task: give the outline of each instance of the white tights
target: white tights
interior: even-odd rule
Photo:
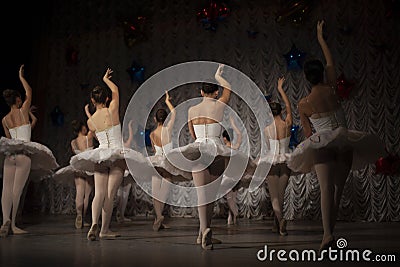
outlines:
[[[76,177],[75,180],[76,192],[76,196],[75,200],[76,208],[77,215],[80,215],[84,217],[86,216],[90,195],[92,191],[93,185],[93,178],[84,178]]]
[[[18,229],[15,225],[15,221],[22,192],[29,176],[31,165],[31,160],[28,156],[21,154],[6,157],[4,163],[3,177],[3,181],[2,198],[1,198],[3,218],[3,224],[10,220],[10,214],[12,210],[11,219],[11,227],[13,231],[18,230]]]
[[[114,198],[119,187],[122,181],[123,175],[123,170],[119,167],[114,166],[108,169],[109,170],[96,171],[94,175],[95,195],[92,204],[92,225],[97,224],[100,216],[100,210],[102,213],[102,222],[101,233],[105,234],[109,232],[109,225],[110,225],[113,208],[113,204]]]
[[[123,181],[119,188],[117,193],[118,201],[118,210],[122,217],[124,217],[125,212],[127,205],[132,185],[130,182],[126,182],[126,180],[129,178],[123,178]]]
[[[153,204],[156,216],[156,220],[162,217],[162,213],[167,199],[170,191],[171,183],[166,179],[160,178],[162,177],[153,176],[152,179],[152,186]]]

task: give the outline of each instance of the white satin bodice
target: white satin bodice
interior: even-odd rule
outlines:
[[[106,129],[95,133],[97,138],[99,142],[99,148],[122,148],[122,138],[121,125],[117,124]]]
[[[342,108],[340,108],[336,110],[336,111],[328,113],[324,113],[324,115],[318,118],[314,118],[310,117],[310,121],[312,124],[316,132],[319,132],[325,130],[334,130],[340,127],[344,127],[347,128],[347,125],[345,116],[344,112]]]
[[[222,144],[221,137],[221,132],[222,126],[218,123],[213,123],[209,124],[203,124],[193,125],[196,137],[196,141],[194,142],[205,142],[209,140],[216,141]]]
[[[30,142],[31,138],[31,125],[29,124],[25,124],[20,126],[8,129],[12,139],[21,140],[26,142]]]
[[[172,143],[169,143],[161,147],[159,146],[154,145],[155,151],[155,155],[164,155],[168,153],[172,148]]]
[[[275,139],[269,139],[270,149],[270,150],[275,152],[275,154],[278,154],[283,155],[290,152],[289,150],[290,136],[287,137],[279,140]]]

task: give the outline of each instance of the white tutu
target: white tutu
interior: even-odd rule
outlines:
[[[147,157],[151,164],[155,169],[155,170],[161,177],[165,178],[169,178],[173,181],[178,182],[191,180],[192,176],[191,172],[184,171],[177,168],[170,163],[165,156],[161,155],[155,155],[153,156]]]
[[[340,127],[334,130],[323,130],[316,133],[298,145],[294,151],[290,156],[287,162],[288,167],[294,171],[300,173],[305,173],[314,172],[314,151],[323,148],[330,148],[340,152],[352,149],[353,155],[352,169],[355,170],[364,168],[367,164],[376,162],[375,161],[380,157],[386,154],[385,147],[381,141],[377,136],[363,132],[348,129],[344,127]]]
[[[270,163],[268,164],[275,165],[287,162],[291,155],[291,153],[286,153],[284,154],[268,154],[265,156],[260,158],[257,164],[261,164],[263,162]]]
[[[200,166],[202,165],[207,167],[211,175],[216,176],[221,176],[223,173],[225,177],[229,177],[236,181],[236,182],[252,175],[254,172],[256,166],[252,160],[246,155],[238,150],[232,149],[218,142],[212,140],[208,140],[203,142],[195,142],[182,147],[173,149],[167,154],[167,158],[173,160],[173,162],[179,162],[182,155],[188,160],[195,164]],[[190,171],[190,169],[186,167],[186,172]],[[241,173],[242,175],[238,177]]]
[[[149,163],[144,156],[140,153],[134,150],[126,148],[96,148],[96,149],[84,151],[72,157],[70,161],[70,165],[74,168],[81,171],[94,172],[97,166],[106,167],[110,167],[114,165],[118,162],[124,167],[124,171],[128,169],[127,165],[128,163],[129,168],[133,170],[135,174],[141,174],[149,176],[150,172],[150,167]],[[129,172],[124,172],[125,176],[129,175]]]
[[[29,156],[31,159],[31,170],[43,170],[46,174],[45,170],[53,170],[59,167],[59,166],[53,154],[50,149],[43,145],[39,143],[35,142],[28,142],[16,139],[12,139],[1,137],[0,142],[0,161],[3,161],[5,156],[16,154],[23,154]]]
[[[75,169],[70,165],[67,166],[62,168],[56,171],[54,175],[53,176],[53,180],[54,178],[56,182],[66,185],[73,185],[74,183],[74,178],[79,177],[85,179],[91,178],[93,177],[93,173],[82,171],[77,170]]]

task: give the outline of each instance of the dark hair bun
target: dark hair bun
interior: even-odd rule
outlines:
[[[3,92],[3,98],[4,98],[6,102],[10,107],[16,103],[16,99],[19,97],[21,97],[20,93],[18,91],[10,89],[5,89]]]
[[[78,135],[82,128],[82,126],[85,126],[85,123],[81,121],[77,120],[73,120],[71,123],[72,128],[75,135]]]
[[[156,117],[156,121],[159,123],[164,123],[168,115],[168,114],[165,109],[158,109],[155,116]]]
[[[202,91],[206,94],[209,94],[214,93],[214,92],[219,90],[219,86],[215,84],[209,83],[202,83],[202,89],[201,87]]]
[[[312,85],[316,85],[322,82],[323,82],[324,74],[324,66],[320,60],[308,60],[304,65],[304,73],[306,78]]]
[[[280,104],[276,102],[270,102],[269,105],[273,115],[274,116],[280,115],[282,111],[282,108]]]

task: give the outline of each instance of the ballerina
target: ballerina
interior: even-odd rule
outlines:
[[[211,224],[215,200],[213,200],[217,193],[213,191],[209,192],[210,188],[206,186],[213,182],[221,175],[225,173],[226,161],[230,159],[232,150],[224,145],[221,140],[221,127],[220,123],[223,118],[225,105],[228,103],[231,95],[230,84],[221,76],[224,65],[220,64],[216,72],[215,77],[216,81],[224,88],[222,94],[218,99],[219,91],[219,86],[214,84],[204,83],[201,88],[202,102],[189,108],[188,113],[188,125],[191,136],[195,142],[185,146],[172,149],[166,157],[174,162],[178,162],[182,160],[182,156],[191,162],[195,166],[190,166],[194,183],[196,187],[198,202],[198,214],[200,223],[199,232],[197,239],[197,243],[202,245],[202,248],[208,250],[213,248],[214,241],[212,237]],[[210,162],[204,162],[201,158],[202,150],[205,154],[205,158],[213,160]],[[219,189],[213,187],[211,190]]]
[[[35,142],[31,142],[31,132],[32,126],[29,120],[32,97],[32,89],[24,76],[24,65],[21,65],[19,72],[19,78],[25,91],[25,99],[23,102],[19,91],[8,89],[3,92],[3,96],[11,109],[9,113],[2,119],[2,123],[6,137],[0,138],[0,154],[5,156],[3,174],[2,204],[3,224],[0,229],[0,237],[6,237],[9,233],[16,234],[24,234],[28,232],[16,227],[15,221],[22,193],[30,172],[32,170],[46,171],[56,169],[58,165],[51,151],[45,146]],[[36,124],[35,117],[33,117],[33,123]]]
[[[270,149],[270,153],[266,157],[261,159],[272,165],[268,175],[267,176],[267,182],[273,208],[274,212],[274,223],[272,229],[273,232],[277,232],[283,236],[287,235],[286,227],[287,223],[283,216],[283,208],[285,191],[287,186],[291,171],[286,165],[286,161],[288,157],[291,131],[291,127],[293,122],[291,104],[286,94],[283,89],[284,77],[278,79],[278,91],[284,102],[286,110],[286,118],[283,118],[281,105],[277,102],[272,102],[269,104],[274,118],[274,122],[266,127],[265,126],[264,133],[265,137]]]
[[[171,135],[176,116],[176,112],[174,107],[170,101],[170,96],[166,90],[165,102],[170,112],[171,116],[167,124],[165,121],[169,115],[166,110],[162,108],[157,110],[154,119],[157,126],[150,134],[150,138],[153,150],[156,154],[149,158],[155,168],[160,175],[152,175],[152,189],[153,203],[155,214],[155,220],[153,224],[153,231],[170,228],[163,223],[164,217],[162,214],[168,195],[170,191],[171,183],[170,183],[172,179],[177,180],[177,173],[171,170],[173,166],[166,167],[168,163],[165,158],[164,155],[168,153],[172,148]]]
[[[232,128],[232,129],[225,130],[222,134],[224,144],[228,147],[236,150],[240,147],[242,140],[242,134],[241,132],[236,125],[234,121],[233,117],[230,117],[230,121]],[[234,187],[233,189],[228,192],[226,196],[228,205],[229,211],[227,222],[228,225],[236,225],[237,223],[238,210],[237,201],[237,187]],[[233,140],[234,132],[236,135],[236,142],[232,144]]]
[[[133,221],[129,218],[125,217],[125,211],[128,203],[129,197],[131,191],[133,179],[130,175],[129,171],[125,170],[123,179],[119,188],[117,192],[117,202],[116,221],[119,223],[129,222]],[[129,148],[131,148],[133,140],[133,130],[132,126],[133,122],[131,119],[128,124],[128,137],[124,142],[124,147]]]
[[[99,238],[113,238],[121,236],[117,233],[112,232],[109,228],[112,214],[114,198],[123,178],[123,175],[126,168],[125,155],[125,149],[122,144],[121,127],[119,116],[119,91],[118,87],[111,79],[113,71],[108,68],[105,73],[103,80],[111,91],[111,100],[107,108],[107,103],[109,99],[107,89],[97,85],[91,92],[91,100],[96,109],[93,115],[90,116],[87,123],[90,131],[95,133],[99,144],[98,148],[80,153],[71,158],[70,164],[76,169],[86,171],[94,172],[94,176],[95,194],[92,203],[92,224],[87,236],[88,240],[93,241]],[[99,229],[98,222],[100,215],[100,211],[102,211],[102,223],[101,230]]]
[[[90,195],[92,191],[94,183],[93,177],[93,173],[77,170],[70,165],[60,169],[54,174],[53,178],[58,182],[69,185],[74,180],[76,190],[75,203],[77,215],[75,221],[75,228],[80,229],[84,226],[91,226],[85,220],[89,203]],[[74,120],[71,124],[72,124],[73,131],[76,136],[70,143],[72,150],[75,155],[85,151],[93,149],[93,133],[89,131],[86,124],[81,121]],[[88,109],[87,105],[84,110]]]
[[[369,163],[374,163],[376,159],[385,154],[384,146],[377,136],[357,131],[347,129],[345,114],[336,91],[336,76],[334,63],[328,46],[323,37],[323,31],[324,21],[317,21],[317,37],[326,61],[326,67],[318,60],[312,60],[304,63],[304,71],[306,79],[312,84],[311,93],[299,102],[298,107],[302,126],[307,139],[297,146],[287,162],[289,168],[296,172],[303,173],[315,171],[320,185],[322,222],[323,226],[323,237],[320,247],[320,252],[334,244],[333,233],[344,185],[351,169],[361,169]],[[326,72],[327,83],[324,83],[324,68]],[[316,131],[313,135],[312,128]]]

